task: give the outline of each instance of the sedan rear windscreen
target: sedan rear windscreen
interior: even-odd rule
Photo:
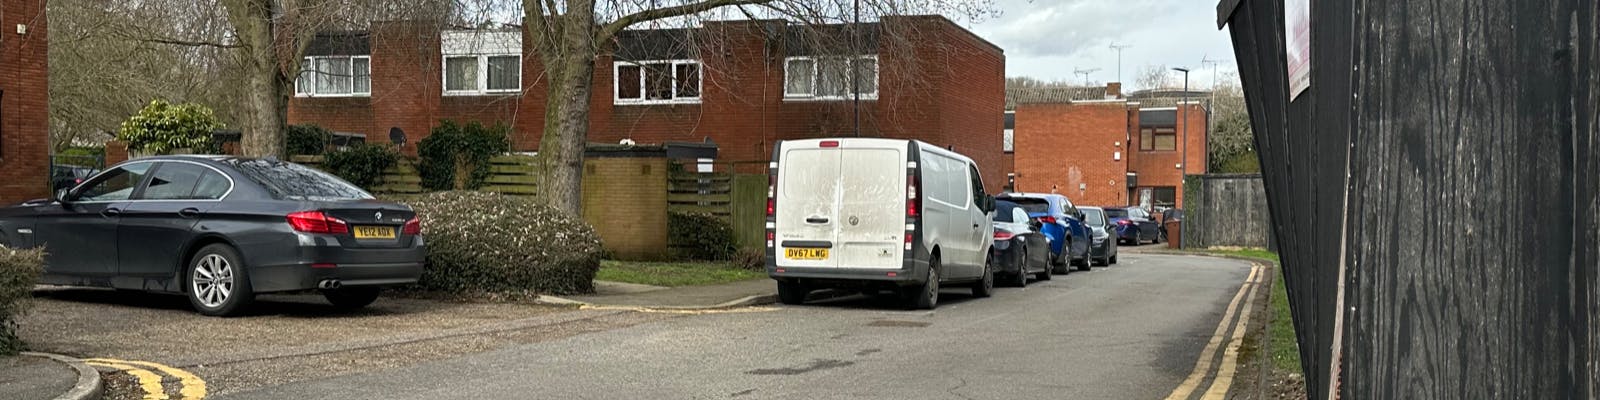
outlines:
[[[306,200],[315,201],[372,199],[373,197],[365,191],[334,176],[311,168],[288,162],[269,159],[236,159],[224,161],[236,170],[267,190],[276,198],[284,200]]]
[[[1107,218],[1125,218],[1129,215],[1125,209],[1105,209],[1105,211]]]

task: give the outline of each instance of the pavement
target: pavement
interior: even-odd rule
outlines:
[[[754,279],[715,285],[691,286],[671,288],[663,288],[652,286],[597,282],[597,294],[591,295],[569,296],[551,299],[547,296],[541,296],[554,303],[575,302],[597,306],[642,307],[669,309],[710,309],[769,304],[776,301],[776,283],[770,279]]]
[[[219,394],[218,399],[334,399],[357,398],[411,399],[630,398],[1061,398],[1104,399],[1164,398],[1213,399],[1227,395],[1241,325],[1248,325],[1248,313],[1236,313],[1255,275],[1248,261],[1133,251],[1122,254],[1121,263],[1018,288],[1001,288],[993,298],[975,299],[958,287],[944,290],[938,310],[902,311],[891,297],[846,296],[797,306],[752,307],[666,318],[579,335],[537,341],[408,365],[292,382]]]
[[[58,355],[26,352],[20,355],[0,357],[0,398],[21,400],[38,399],[56,399],[75,400],[98,399],[100,395],[100,381],[98,373],[84,365],[81,361]]]

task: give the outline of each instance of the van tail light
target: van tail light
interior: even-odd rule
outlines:
[[[402,233],[408,235],[417,235],[421,234],[421,226],[419,217],[414,216],[405,222],[402,228]]]
[[[775,215],[775,187],[776,173],[769,173],[769,183],[767,195],[766,215],[770,217]]]
[[[1053,224],[1057,223],[1057,219],[1055,217],[1046,215],[1048,216],[1043,216],[1038,218],[1039,221],[1046,224]]]
[[[840,146],[840,142],[836,140],[826,140],[820,142],[820,147],[825,148],[836,148]]]
[[[1011,232],[1001,231],[994,231],[993,236],[994,240],[1001,241],[1010,240],[1016,235]]]
[[[310,233],[335,234],[344,234],[349,232],[348,224],[342,220],[328,216],[320,211],[303,211],[292,213],[287,215],[287,220],[291,227],[296,231]]]
[[[919,204],[917,199],[920,185],[915,174],[908,174],[907,179],[907,186],[906,215],[909,217],[916,217],[920,215]]]

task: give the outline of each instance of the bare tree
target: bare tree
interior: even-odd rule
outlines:
[[[1172,78],[1169,73],[1170,69],[1165,65],[1147,65],[1140,68],[1135,75],[1135,83],[1140,90],[1147,90],[1162,89],[1171,87]]]
[[[596,59],[619,34],[630,27],[645,25],[655,28],[670,26],[691,26],[708,14],[739,18],[780,17],[807,24],[852,22],[858,14],[870,20],[881,16],[925,12],[938,12],[977,16],[992,12],[991,2],[981,0],[958,1],[912,0],[863,0],[858,7],[846,0],[521,0],[523,21],[549,83],[543,133],[539,147],[540,199],[554,208],[573,215],[581,214],[582,158],[588,135],[589,104]]]

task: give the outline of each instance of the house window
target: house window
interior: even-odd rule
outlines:
[[[327,97],[371,96],[370,56],[314,56],[302,58],[301,70],[295,82],[296,95],[302,97],[329,96]]]
[[[834,100],[853,99],[858,92],[863,99],[876,99],[878,95],[878,61],[876,55],[855,57],[792,57],[785,60],[785,97],[789,99],[807,99]]]
[[[521,56],[513,54],[481,54],[477,55],[451,55],[445,57],[444,80],[446,95],[477,95],[515,93],[521,91]]]
[[[1176,150],[1176,130],[1173,128],[1142,128],[1140,135],[1140,150],[1145,151],[1172,151]]]
[[[693,60],[666,60],[662,61],[620,62],[614,63],[614,74],[615,104],[698,103],[701,99],[703,73],[701,63]]]
[[[1005,129],[1003,137],[1003,151],[1006,153],[1010,153],[1014,152],[1014,129]]]

